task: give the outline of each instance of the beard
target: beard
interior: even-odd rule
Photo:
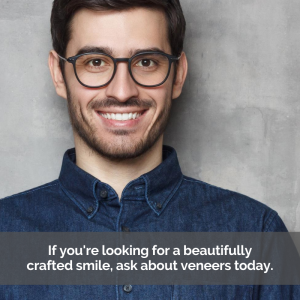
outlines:
[[[122,129],[109,130],[110,134],[114,136],[114,138],[106,140],[101,138],[96,126],[93,122],[93,111],[97,109],[112,107],[120,107],[118,108],[132,107],[149,108],[157,106],[155,101],[146,99],[131,98],[124,102],[120,102],[116,99],[112,98],[101,99],[95,99],[90,102],[87,107],[87,111],[89,112],[89,117],[84,116],[78,101],[67,86],[67,90],[68,110],[71,123],[73,129],[87,146],[94,152],[112,161],[121,161],[127,159],[133,159],[147,152],[158,140],[165,130],[168,122],[171,108],[171,99],[168,99],[165,106],[158,116],[148,134],[140,137],[133,140],[128,137],[133,131]],[[117,142],[113,142],[115,137],[119,138]]]

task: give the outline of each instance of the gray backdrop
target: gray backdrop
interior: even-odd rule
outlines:
[[[267,204],[278,212],[290,231],[300,231],[299,173],[300,169],[300,105],[299,101],[300,89],[298,82],[300,75],[300,0],[181,0],[187,21],[187,32],[185,48],[189,61],[189,73],[183,94],[180,98],[174,101],[172,115],[165,138],[165,143],[175,147],[184,173],[212,184],[240,192]],[[72,132],[69,123],[65,101],[56,96],[47,66],[47,58],[51,45],[49,20],[52,0],[18,0],[12,1],[0,0],[0,89],[1,95],[0,126],[0,179],[1,183],[0,198],[22,191],[58,178],[64,151],[73,146]]]

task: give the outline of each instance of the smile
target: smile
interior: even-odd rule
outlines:
[[[113,120],[125,121],[130,120],[134,120],[140,117],[144,112],[138,112],[120,113],[106,113],[100,112],[98,113],[106,119]]]

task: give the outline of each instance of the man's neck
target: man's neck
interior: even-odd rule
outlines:
[[[75,138],[76,160],[76,165],[99,180],[110,185],[116,192],[121,200],[122,191],[129,182],[150,171],[157,167],[162,161],[162,151],[163,137],[161,137],[147,152],[136,158],[123,160],[118,162],[110,160],[102,156],[98,153],[92,150],[84,143],[82,141]]]

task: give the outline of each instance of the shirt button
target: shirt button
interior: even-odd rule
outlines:
[[[106,199],[108,197],[108,193],[107,190],[101,190],[100,193],[100,197],[104,199]]]
[[[132,285],[125,285],[124,284],[123,289],[126,293],[130,293],[132,290]]]
[[[92,206],[88,208],[87,211],[88,213],[92,213],[94,210],[94,208]]]
[[[122,226],[122,231],[125,232],[130,232],[130,229],[128,227],[124,226]]]
[[[161,203],[157,203],[156,207],[158,208],[156,209],[161,209],[162,208],[162,204]]]

